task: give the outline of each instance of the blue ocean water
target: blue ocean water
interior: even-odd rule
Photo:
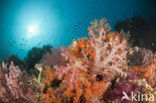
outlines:
[[[154,16],[154,9],[153,0],[0,0],[0,32],[1,30],[0,37],[0,57],[2,58],[7,55],[17,54],[20,58],[24,58],[29,50],[33,47],[41,47],[45,45],[49,44],[55,47],[66,45],[66,46],[71,45],[72,39],[76,39],[87,36],[87,28],[89,25],[90,21],[104,17],[106,18],[112,27],[112,30],[114,30],[114,25],[120,20],[125,20],[134,16],[141,16],[146,19],[150,18],[150,17]]]

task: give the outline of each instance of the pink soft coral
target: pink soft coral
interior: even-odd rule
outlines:
[[[60,54],[64,57],[66,57],[64,58],[70,62],[66,64],[66,66],[55,67],[56,71],[56,74],[61,81],[65,75],[65,78],[67,79],[64,79],[69,85],[71,88],[76,85],[78,81],[80,78],[79,78],[82,71],[86,71],[85,72],[87,71],[87,66],[84,64],[83,64],[82,60],[79,59],[69,53],[69,51],[68,51],[63,47],[60,49],[62,50],[62,54]]]
[[[33,92],[35,92],[31,86],[28,82],[30,82],[28,78],[27,76],[26,78],[25,72],[20,71],[18,67],[16,65],[15,67],[12,61],[11,64],[9,68],[8,68],[6,64],[5,65],[3,61],[1,68],[0,66],[0,102],[5,103],[32,103],[33,101]]]
[[[109,80],[113,75],[118,74],[116,73],[123,75],[121,76],[125,76],[127,75],[126,73],[127,65],[126,57],[128,45],[127,40],[129,35],[122,32],[118,33],[116,32],[110,33],[110,28],[108,24],[109,23],[106,23],[105,19],[102,19],[98,22],[96,19],[95,22],[92,22],[92,26],[88,28],[90,38],[86,40],[89,44],[89,48],[92,48],[93,53],[89,53],[89,51],[85,51],[85,47],[82,49],[78,47],[78,43],[76,42],[70,46],[69,50],[64,48],[62,48],[62,52],[61,54],[68,62],[66,66],[61,66],[56,68],[56,75],[58,75],[59,79],[63,79],[64,76],[68,77],[68,80],[66,77],[66,82],[70,84],[70,86],[72,86],[76,84],[80,73],[82,72],[80,71],[84,71],[90,74],[91,73],[99,74],[103,74],[106,76],[110,77]],[[77,46],[78,51],[80,51],[82,56],[79,56],[74,53],[76,52],[71,49],[75,47],[76,48]],[[93,57],[95,58],[90,59],[91,54],[95,55]]]
[[[9,69],[10,73],[9,74],[5,74],[6,79],[7,81],[7,85],[9,88],[12,94],[17,98],[19,98],[20,95],[18,83],[18,77],[20,76],[21,72],[18,68],[19,67],[15,67],[13,63],[12,61]]]
[[[128,35],[123,33],[124,32],[119,33],[115,32],[111,33],[108,32],[110,31],[107,23],[104,22],[106,22],[105,19],[103,19],[98,22],[96,19],[95,22],[92,22],[92,26],[88,28],[89,32],[90,39],[90,43],[91,47],[89,48],[93,48],[95,53],[95,57],[93,70],[104,74],[111,73],[115,72],[125,76],[127,74],[121,70],[125,68],[127,64],[126,57],[128,45],[127,43]]]

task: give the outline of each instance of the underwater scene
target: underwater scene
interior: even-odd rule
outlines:
[[[156,103],[156,0],[0,0],[0,103]]]

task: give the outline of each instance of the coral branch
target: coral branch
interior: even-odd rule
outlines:
[[[15,67],[12,61],[9,69],[10,72],[8,76],[8,74],[5,74],[5,76],[7,81],[7,85],[11,91],[13,95],[17,98],[19,98],[20,94],[18,84],[18,79],[17,81],[18,78],[21,73],[21,71],[17,68],[19,67]]]
[[[93,40],[90,43],[91,48],[93,48],[95,52],[94,66],[94,70],[99,72],[104,73],[107,71],[112,71],[112,69],[118,73],[120,73],[122,75],[126,76],[126,72],[125,74],[122,70],[123,68],[124,70],[127,64],[126,57],[128,45],[127,42],[127,36],[129,36],[129,34],[124,34],[123,32],[117,33],[118,32],[109,33],[105,27],[109,26],[102,26],[100,25],[104,22],[103,21],[102,19],[98,26],[94,26],[97,25],[97,21],[95,25],[88,28],[89,32],[90,40]],[[106,24],[105,22],[104,24]]]
[[[86,73],[87,69],[87,66],[84,64],[83,64],[82,60],[80,60],[77,58],[71,55],[70,54],[67,50],[64,49],[66,48],[62,48],[62,56],[66,58],[66,60],[69,60],[69,64],[68,62],[66,66],[57,67],[55,68],[56,70],[56,74],[61,81],[65,75],[66,79],[65,80],[71,88],[76,85],[78,80],[79,80],[79,76],[81,73],[81,71],[85,71]]]
[[[3,61],[2,66],[1,68],[0,66],[0,101],[4,102],[5,103],[31,103],[35,102],[33,100],[33,91],[35,94],[35,92],[31,86],[31,85],[28,84],[29,80],[25,75],[25,72],[21,72],[17,66],[14,66],[13,62],[11,62],[11,64],[9,68],[7,68],[7,66]]]
[[[65,65],[65,61],[66,62],[64,58],[61,56],[60,51],[59,49],[51,48],[51,52],[48,52],[45,54],[44,55],[40,62],[45,65],[49,66],[58,65],[58,66]]]

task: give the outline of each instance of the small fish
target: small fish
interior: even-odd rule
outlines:
[[[78,25],[74,25],[74,27],[78,27]]]
[[[83,24],[83,22],[80,22],[80,24]]]
[[[9,46],[13,46],[14,45],[10,42],[8,42]]]

